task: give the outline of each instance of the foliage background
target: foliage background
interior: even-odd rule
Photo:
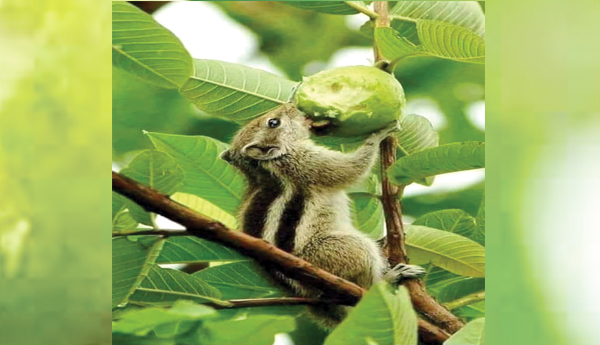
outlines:
[[[587,206],[598,204],[596,159],[599,145],[596,132],[600,127],[596,118],[600,108],[598,102],[600,49],[590,43],[590,33],[600,32],[600,4],[594,0],[564,1],[490,1],[486,2],[487,28],[487,166],[488,269],[487,328],[488,344],[563,344],[556,333],[566,334],[569,344],[595,343],[595,326],[600,322],[597,297],[598,281],[592,273],[597,268],[598,224]],[[18,260],[18,276],[6,277],[6,249],[0,259],[0,344],[54,344],[109,344],[110,251],[107,229],[110,211],[109,174],[105,169],[111,157],[108,140],[110,134],[108,109],[110,103],[109,4],[79,0],[23,2],[5,0],[0,5],[0,39],[9,52],[1,54],[2,69],[0,107],[0,201],[28,209],[27,217],[34,220],[30,239],[42,242],[44,246],[25,246]],[[35,126],[41,115],[32,111],[29,105],[40,97],[29,85],[19,87],[21,80],[34,76],[53,85],[58,74],[68,80],[78,80],[77,97],[50,97],[70,110],[60,114],[71,119],[56,127]],[[103,272],[89,285],[100,284],[94,291],[71,283],[86,279],[76,278],[59,280],[39,273],[54,264],[56,276],[75,268],[87,272]],[[58,173],[90,178],[85,185],[63,184],[58,192],[45,188]],[[46,150],[53,164],[41,165],[31,151],[62,139],[56,150]],[[50,11],[60,18],[69,17],[57,32],[41,24]],[[70,245],[79,248],[78,256],[60,257],[49,255],[63,248],[68,233]],[[87,145],[70,142],[64,137],[56,138],[57,127],[90,141]],[[40,74],[40,64],[34,64],[32,56],[49,61],[45,69],[57,74]],[[36,38],[43,32],[63,45],[41,44]],[[73,163],[90,155],[93,168]],[[17,143],[8,139],[13,132],[26,139]],[[42,289],[47,282],[55,282],[55,289]],[[68,32],[73,41],[59,41]],[[30,189],[31,182],[47,184]],[[78,235],[67,232],[67,228],[76,229]],[[34,275],[28,268],[40,267]],[[29,135],[39,127],[34,139]],[[107,242],[93,240],[95,235]]]

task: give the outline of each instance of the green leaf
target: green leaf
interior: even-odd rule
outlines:
[[[477,318],[485,317],[485,301],[480,301],[475,303],[467,305],[457,309],[453,310],[454,314],[462,318],[469,320]]]
[[[439,136],[428,119],[419,115],[409,114],[403,118],[401,125],[402,129],[397,135],[398,140],[397,159],[426,149],[438,146],[439,142]],[[434,176],[430,176],[416,181],[415,182],[429,187],[434,181]]]
[[[437,57],[450,59],[461,62],[480,63],[485,63],[485,39],[470,31],[459,26],[447,24],[426,20],[421,20],[417,22],[417,28],[419,33],[419,37],[426,51]]]
[[[457,1],[453,2],[441,1],[399,1],[389,12],[389,17],[396,22],[391,25],[397,29],[402,29],[397,26],[401,22],[412,22],[420,20],[428,20],[460,26],[473,32],[482,37],[485,32],[485,16],[479,5],[476,1]],[[399,30],[403,34],[404,32]]]
[[[165,243],[164,247],[156,261],[161,264],[168,263],[183,263],[200,262],[223,261],[246,261],[250,259],[234,250],[214,242],[191,236],[187,237],[179,236],[169,238]]]
[[[112,231],[115,232],[123,231],[128,230],[134,230],[138,227],[138,222],[134,220],[131,216],[130,212],[121,212],[120,214],[116,216],[113,220]]]
[[[422,116],[413,114],[409,114],[404,117],[401,124],[402,130],[397,134],[398,142],[398,154],[400,157],[405,156],[430,148],[438,146],[439,140],[439,136],[428,119]]]
[[[481,318],[472,321],[467,324],[461,329],[444,342],[444,345],[485,345],[485,318]]]
[[[406,185],[423,178],[436,175],[452,172],[481,168],[485,167],[485,143],[481,142],[458,142],[427,149],[401,158],[393,165],[389,168],[387,173],[392,183]]]
[[[121,170],[120,173],[167,195],[174,193],[179,185],[184,180],[183,171],[172,157],[162,152],[150,150],[147,150],[140,153],[129,163],[127,167]]]
[[[171,199],[184,205],[204,215],[220,222],[231,229],[237,229],[239,226],[238,222],[234,216],[226,212],[220,208],[204,199],[194,195],[185,193],[175,193],[171,198]]]
[[[273,109],[281,104],[289,102],[297,83],[264,71],[241,65],[215,60],[194,60],[195,70],[194,75],[181,87],[180,92],[199,109],[211,115],[225,118],[243,124],[256,117]]]
[[[117,321],[112,323],[112,331],[122,333],[140,335],[146,335],[155,328],[162,325],[178,323],[182,321],[192,321],[202,319],[216,315],[216,311],[209,307],[184,300],[180,300],[175,302],[171,308],[145,308],[126,313]]]
[[[252,261],[239,262],[216,266],[201,270],[192,275],[218,289],[221,293],[224,300],[235,299],[242,299],[266,297],[278,297],[287,295],[284,291],[282,287],[278,286],[272,278],[270,278],[260,265]]]
[[[465,237],[445,231],[416,225],[411,225],[406,228],[406,244],[408,253],[411,260],[414,264],[432,263],[453,273],[466,276],[477,277],[485,277],[485,248],[479,244]]]
[[[390,61],[397,61],[404,58],[415,55],[422,55],[423,47],[417,46],[406,38],[401,36],[397,31],[389,27],[382,27],[380,28],[375,28],[374,33],[374,38],[381,55],[386,59]]]
[[[376,174],[372,174],[362,185],[358,192],[350,192],[349,195],[352,201],[351,205],[353,212],[355,226],[362,232],[366,234],[371,238],[376,240],[381,238],[384,234],[384,223],[383,208],[380,200],[378,197],[381,193],[379,180]]]
[[[484,194],[481,203],[481,204],[476,217],[477,226],[474,230],[474,240],[483,245],[485,245],[485,192]]]
[[[175,160],[163,152],[147,150],[140,153],[129,163],[127,167],[121,170],[120,173],[154,189],[168,195],[174,192],[183,180],[183,171],[178,165]],[[136,221],[143,224],[152,226],[154,215],[150,215],[147,211],[133,201],[126,199],[125,204],[130,213],[131,217]]]
[[[164,239],[158,239],[146,244],[139,242],[131,241],[123,237],[112,239],[112,307],[114,308],[121,304],[126,303],[135,290],[142,282],[151,268],[164,243]]]
[[[219,322],[206,322],[199,335],[202,340],[202,345],[267,345],[274,344],[275,334],[282,333],[287,333],[293,331],[295,327],[294,319],[290,317],[255,316],[249,318],[223,321]]]
[[[474,278],[457,275],[441,268],[431,265],[424,279],[427,291],[435,297],[439,302],[448,303],[465,296],[476,293],[485,291],[485,278]]]
[[[407,290],[402,286],[398,289],[394,289],[385,282],[381,282],[372,286],[344,321],[326,338],[325,345],[343,345],[352,344],[359,345],[363,344],[394,345],[398,344],[407,345],[417,345],[417,318],[412,306]]]
[[[471,214],[476,214],[480,206],[481,202],[482,193],[485,188],[485,181],[481,181],[473,185],[461,190],[437,193],[419,195],[404,197],[402,201],[404,212],[416,218],[421,216],[427,213],[452,208],[460,208]]]
[[[176,345],[179,343],[173,339],[164,339],[151,336],[137,336],[129,334],[117,333],[112,333],[112,344],[115,345]]]
[[[190,275],[177,270],[162,268],[153,264],[147,275],[140,285],[130,297],[131,301],[139,302],[150,305],[169,305],[173,302],[180,299],[186,299],[201,302],[214,302],[218,304],[224,302],[220,301],[221,295],[218,290],[201,280]]]
[[[401,1],[392,7],[389,14],[391,28],[376,28],[373,33],[378,48],[385,58],[391,61],[397,61],[403,58],[416,55],[433,56],[465,62],[484,63],[485,49],[484,35],[485,31],[485,15],[476,1]],[[367,23],[361,31],[368,33],[373,30],[371,23]]]
[[[475,219],[464,211],[459,209],[448,209],[429,213],[420,217],[412,223],[415,225],[421,225],[454,233],[474,240],[474,230],[476,226]]]
[[[286,4],[303,9],[310,10],[323,13],[331,14],[344,15],[348,15],[360,13],[355,7],[367,7],[366,3],[363,1],[295,1],[291,2],[285,2]],[[349,3],[354,4],[355,8],[349,5]]]
[[[185,82],[192,73],[193,69],[191,56],[178,38],[165,28],[156,22],[151,16],[126,2],[112,2],[112,53],[113,65],[130,73],[150,83],[166,88],[178,88]]]
[[[172,135],[157,133],[147,133],[157,150],[167,153],[176,160],[184,172],[184,181],[178,192],[188,193],[198,196],[208,201],[231,215],[235,214],[241,199],[244,188],[244,178],[235,168],[219,158],[220,154],[228,148],[227,144],[208,137],[200,136],[190,136]]]
[[[114,222],[116,217],[125,210],[126,206],[125,205],[126,198],[115,192],[112,192],[112,214],[113,224]]]

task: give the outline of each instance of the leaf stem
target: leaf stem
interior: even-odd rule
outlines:
[[[484,300],[485,300],[485,291],[481,291],[463,297],[444,304],[444,306],[450,310],[458,309],[458,308],[477,302]]]
[[[345,2],[348,6],[353,8],[362,13],[368,16],[372,19],[375,19],[379,16],[376,12],[365,6],[362,6],[353,1],[345,1]]]

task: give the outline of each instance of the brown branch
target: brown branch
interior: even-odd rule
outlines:
[[[420,319],[418,320],[419,334],[419,339],[421,344],[428,345],[437,345],[441,344],[449,338],[451,335],[438,327],[424,320]]]
[[[396,186],[391,183],[386,173],[388,169],[395,163],[396,155],[397,138],[393,137],[388,137],[380,144],[381,159],[382,193],[382,203],[385,215],[386,231],[386,241],[383,249],[388,259],[390,266],[393,267],[400,263],[407,263],[408,261],[405,246],[405,236],[403,227],[401,206],[399,200],[399,196],[402,192],[403,186]]]
[[[400,202],[404,187],[392,185],[389,180],[386,173],[389,167],[395,163],[397,141],[396,137],[388,137],[380,144],[382,177],[382,201],[387,231],[386,240],[383,250],[387,257],[389,262],[392,267],[400,263],[408,263],[408,259],[405,244],[405,237],[402,219],[402,212]],[[448,333],[454,333],[464,326],[464,323],[428,294],[422,281],[418,280],[409,280],[403,284],[408,288],[414,308],[422,315]],[[374,1],[374,9],[378,16],[375,20],[375,27],[389,27],[388,6],[387,1]],[[383,60],[375,42],[374,46],[375,64],[379,63]]]
[[[139,8],[149,14],[152,14],[165,5],[171,2],[169,1],[129,1],[131,4]]]
[[[329,295],[327,301],[347,305],[355,305],[365,292],[363,288],[318,268],[305,261],[290,254],[260,239],[252,237],[241,232],[229,229],[222,224],[206,217],[172,200],[167,196],[113,171],[112,176],[112,190],[130,199],[147,210],[161,215],[186,227],[188,231],[151,230],[120,232],[114,233],[113,236],[141,235],[172,236],[194,236],[214,241],[239,251],[253,258],[264,265],[273,266],[288,276],[299,280],[321,289]],[[419,331],[426,338],[431,340],[438,336],[436,342],[430,342],[426,344],[440,344],[448,338],[443,331],[420,319],[419,324]],[[272,298],[270,302],[253,302],[241,300],[237,300],[237,307],[256,305],[261,303],[280,304],[306,304],[317,303],[314,299],[278,300]]]
[[[288,276],[307,283],[324,291],[334,298],[346,301],[351,304],[356,304],[364,292],[362,288],[355,284],[327,272],[270,244],[262,239],[256,238],[241,232],[229,229],[221,223],[206,217],[172,200],[167,196],[113,171],[112,176],[112,190],[132,200],[147,210],[161,215],[184,226],[190,234],[216,242],[235,249],[268,266],[274,266]]]

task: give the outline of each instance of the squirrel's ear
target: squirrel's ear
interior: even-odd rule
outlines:
[[[219,157],[224,160],[228,162],[232,161],[231,160],[230,152],[231,151],[227,150],[223,152],[222,152]]]

